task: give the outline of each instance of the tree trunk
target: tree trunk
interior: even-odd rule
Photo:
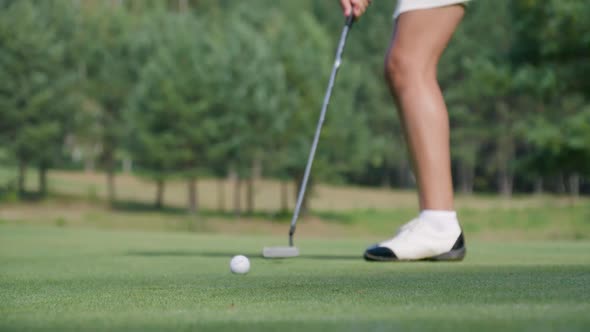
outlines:
[[[84,170],[86,173],[90,173],[95,171],[95,159],[90,157],[88,157],[84,159]]]
[[[236,217],[240,217],[241,213],[241,187],[242,181],[237,175],[234,180],[234,212],[236,216]]]
[[[460,162],[458,166],[459,178],[460,184],[459,184],[461,192],[465,194],[473,194],[474,178],[474,169],[471,165],[467,165],[465,162]]]
[[[25,194],[26,192],[26,178],[27,162],[24,160],[19,160],[18,171],[18,192],[22,199]]]
[[[417,185],[413,171],[411,163],[407,160],[403,159],[400,163],[398,167],[398,180],[401,188],[411,188]]]
[[[252,174],[247,180],[246,186],[247,195],[246,200],[247,198],[247,213],[252,215],[254,212],[254,179]]]
[[[197,179],[195,178],[190,178],[188,182],[188,207],[189,213],[194,214],[198,213],[199,206],[198,201],[198,194]]]
[[[114,169],[110,169],[108,170],[107,171],[107,193],[109,204],[111,208],[114,207],[116,200],[115,176],[115,174]]]
[[[261,157],[260,156],[256,156],[258,157],[255,157],[252,163],[252,177],[256,180],[261,179],[263,170]]]
[[[288,201],[288,185],[289,181],[284,180],[282,181],[281,182],[281,194],[280,192],[281,197],[280,202],[281,200],[281,212],[287,212],[289,208]]]
[[[497,180],[497,184],[499,191],[501,195],[508,198],[512,196],[513,186],[513,176],[512,172],[510,168],[510,163],[514,156],[514,143],[511,137],[508,136],[499,138],[496,154],[497,165],[498,169]]]
[[[561,173],[560,172],[557,176],[556,181],[556,190],[558,194],[564,194],[566,191],[563,174]]]
[[[258,153],[252,161],[250,175],[247,180],[246,187],[247,185],[246,191],[247,191],[246,195],[247,213],[253,215],[255,210],[255,181],[260,179],[262,176],[262,161]]]
[[[388,165],[384,165],[383,168],[382,176],[381,181],[381,186],[384,188],[389,188],[390,186],[391,180],[390,169],[386,166]]]
[[[39,189],[39,194],[42,198],[47,196],[47,167],[45,166],[40,166],[39,169],[39,186],[38,191]]]
[[[537,177],[534,182],[534,193],[538,195],[542,194],[544,190],[543,185],[543,178],[541,177]]]
[[[225,212],[225,180],[223,179],[218,179],[217,183],[218,191],[217,189],[218,195],[217,200],[218,206],[218,210],[221,212]]]
[[[189,5],[188,0],[179,0],[178,3],[179,11],[181,12],[185,12],[189,9]]]
[[[300,215],[304,215],[307,214],[309,207],[310,203],[309,202],[309,198],[311,194],[312,184],[313,180],[312,182],[311,176],[308,180],[308,182],[305,195],[303,196],[303,200],[301,204],[300,213]],[[299,191],[301,187],[303,179],[303,174],[296,176],[295,198],[296,201],[298,199]]]
[[[515,155],[515,138],[511,134],[513,130],[512,125],[512,121],[510,117],[510,110],[508,100],[499,99],[495,104],[495,108],[498,115],[497,125],[503,130],[503,134],[497,136],[496,145],[494,154],[495,164],[497,168],[497,186],[501,195],[505,197],[509,197],[512,195],[513,187],[513,176],[510,164]]]
[[[157,180],[156,181],[156,194],[155,207],[156,209],[160,209],[163,207],[163,203],[165,187],[165,183],[164,179],[159,179]]]
[[[513,176],[506,170],[501,170],[498,176],[498,178],[499,184],[498,182],[500,192],[502,196],[507,197],[511,197],[512,193],[513,180]]]
[[[574,198],[579,198],[580,188],[580,178],[579,174],[575,173],[570,175],[568,179],[570,195]]]
[[[123,159],[123,171],[128,174],[132,173],[133,169],[133,159],[127,157]]]
[[[114,127],[118,125],[118,118],[116,108],[112,105],[105,105],[105,106],[102,112],[101,120],[102,134],[101,143],[102,147],[101,152],[101,158],[102,164],[107,174],[107,199],[111,208],[114,208],[116,204],[116,199],[115,177],[117,166],[116,154],[117,136],[114,132]]]

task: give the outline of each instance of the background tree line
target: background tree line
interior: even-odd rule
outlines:
[[[248,212],[254,210],[255,179],[262,176],[282,180],[286,191],[288,182],[301,179],[343,18],[336,1],[320,1],[122,0],[0,0],[0,162],[19,171],[13,188],[23,196],[27,168],[38,169],[41,196],[47,193],[47,171],[52,168],[73,168],[105,171],[109,202],[116,202],[116,172],[131,171],[157,183],[156,205],[161,207],[167,179],[183,179],[187,184],[189,211],[198,211],[198,179],[204,177],[233,178],[236,188],[246,187]],[[590,191],[590,25],[590,3],[583,0],[524,0],[506,1],[475,0],[441,62],[439,75],[451,115],[453,167],[457,190],[465,193],[480,192],[568,192],[574,195]],[[391,15],[396,1],[376,1],[350,37],[314,168],[314,180],[402,188],[414,186],[394,105],[382,77],[383,56],[393,29]],[[239,206],[241,190],[237,190],[234,204]]]

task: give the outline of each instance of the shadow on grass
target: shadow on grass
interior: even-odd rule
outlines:
[[[125,254],[127,256],[152,257],[192,257],[215,258],[230,258],[236,255],[236,252],[211,252],[175,250],[169,251],[130,251]],[[322,255],[314,254],[308,255],[304,253],[296,259],[328,260],[359,260],[363,257],[359,255]],[[264,258],[261,252],[251,252],[247,253],[241,253],[244,255],[251,258]],[[269,259],[272,260],[282,260],[280,259]]]
[[[49,197],[49,194],[44,194],[37,192],[33,192],[29,191],[21,192],[20,193],[12,188],[8,187],[6,188],[0,188],[0,202],[18,202],[35,203],[40,202]]]
[[[200,209],[196,216],[216,218],[220,218],[229,220],[239,218],[248,218],[263,219],[278,223],[290,223],[293,212],[288,210],[278,211],[263,211],[245,212],[238,215],[233,211],[224,211],[208,209]],[[173,207],[169,206],[157,207],[153,204],[149,203],[133,201],[117,201],[112,208],[117,211],[128,212],[147,212],[168,214],[181,215],[190,215],[185,207]],[[317,211],[311,211],[308,216],[314,216],[326,221],[331,222],[346,224],[352,223],[356,221],[355,217],[347,212]],[[302,214],[300,220],[307,216]]]
[[[312,214],[316,216],[325,221],[330,222],[345,224],[350,224],[356,221],[356,217],[349,212],[329,211],[314,211]]]
[[[167,214],[182,215],[187,215],[188,213],[187,208],[174,207],[166,206],[158,207],[153,204],[146,203],[133,201],[116,201],[112,206],[112,210],[123,212],[138,212],[142,213],[147,212],[154,212]]]

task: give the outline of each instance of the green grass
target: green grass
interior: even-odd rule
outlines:
[[[114,210],[105,209],[106,202],[104,174],[67,171],[53,171],[49,173],[49,186],[51,194],[49,200],[25,200],[19,203],[15,193],[2,192],[2,185],[15,180],[15,169],[0,167],[0,218],[10,223],[18,223],[111,229],[132,229],[139,230],[223,233],[227,232],[265,234],[284,233],[284,225],[290,221],[290,213],[280,213],[280,182],[265,179],[255,182],[255,213],[235,218],[232,206],[235,186],[230,180],[203,179],[199,180],[200,213],[198,217],[187,215],[186,210],[186,184],[181,181],[170,181],[166,187],[165,208],[155,210],[153,203],[155,188],[153,183],[129,174],[118,174],[117,179],[118,201]],[[467,196],[457,194],[456,205],[462,225],[471,238],[545,240],[567,240],[590,239],[590,198],[582,197],[575,199],[565,196],[541,195],[516,195],[512,198],[478,194]],[[415,192],[410,191],[318,184],[311,196],[311,218],[317,227],[306,226],[302,231],[312,234],[334,234],[338,236],[392,234],[397,226],[416,216],[418,208]],[[31,168],[27,175],[27,188],[32,194],[36,189],[37,174]],[[220,184],[224,187],[224,208],[220,209],[218,200]],[[294,188],[291,183],[289,200],[292,208]],[[242,207],[247,205],[242,200]]]
[[[590,242],[481,243],[468,240],[468,257],[463,263],[424,263],[380,264],[364,262],[358,257],[368,242],[356,239],[323,240],[306,237],[298,239],[303,257],[287,260],[264,260],[258,256],[263,245],[284,244],[285,238],[254,236],[200,235],[165,233],[114,232],[83,229],[36,227],[0,224],[0,331],[45,330],[49,331],[106,330],[291,331],[315,330],[328,331],[499,331],[589,331],[590,325]],[[247,276],[232,275],[228,268],[230,256],[241,253],[252,257],[252,270]]]

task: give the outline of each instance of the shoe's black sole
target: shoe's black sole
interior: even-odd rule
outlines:
[[[463,248],[452,250],[446,253],[444,253],[440,255],[428,258],[422,259],[425,261],[462,261],[464,258],[466,254],[466,249],[464,246]]]
[[[431,257],[421,259],[413,260],[406,260],[395,258],[376,256],[366,253],[364,255],[364,259],[368,261],[379,262],[417,262],[424,261],[447,262],[455,262],[462,261],[466,254],[466,247],[461,247],[463,248],[454,249],[446,253],[439,255]]]

